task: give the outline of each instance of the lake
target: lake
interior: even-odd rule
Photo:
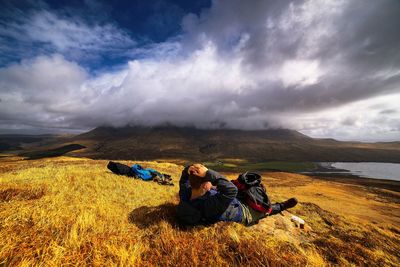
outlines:
[[[336,172],[333,168],[340,169],[348,170],[352,174],[363,177],[380,179],[384,179],[400,181],[400,164],[396,163],[388,163],[366,162],[341,162],[329,163],[321,162],[320,164],[325,167],[329,166],[333,167],[330,173],[344,173],[342,172]]]

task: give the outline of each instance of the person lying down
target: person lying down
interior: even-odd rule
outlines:
[[[245,173],[239,176],[238,180],[231,181],[227,180],[224,176],[214,170],[208,169],[203,164],[194,164],[184,168],[179,183],[180,188],[179,192],[180,202],[177,208],[177,216],[180,223],[186,225],[207,225],[215,223],[219,221],[230,221],[240,223],[249,226],[257,223],[261,219],[271,215],[277,214],[284,210],[294,207],[298,202],[296,198],[291,198],[284,202],[271,204],[264,188],[261,183],[261,176],[254,173]]]

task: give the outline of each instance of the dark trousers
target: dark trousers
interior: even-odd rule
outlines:
[[[268,216],[274,215],[280,213],[283,209],[281,204],[280,203],[276,203],[271,205],[272,210],[270,214],[263,213],[255,210],[253,209],[245,203],[240,202],[242,206],[243,214],[243,216],[242,223],[249,226],[258,223],[259,220],[264,218]]]

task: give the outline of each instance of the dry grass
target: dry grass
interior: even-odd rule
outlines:
[[[273,199],[280,201],[295,194],[302,203],[292,211],[306,220],[307,226],[305,230],[297,229],[290,221],[290,214],[286,213],[265,219],[257,225],[247,228],[239,224],[222,222],[210,227],[183,228],[177,225],[174,217],[178,188],[178,180],[182,167],[171,163],[142,162],[143,166],[150,167],[172,175],[176,186],[170,187],[114,175],[106,169],[107,161],[62,157],[58,158],[26,161],[15,158],[0,158],[0,264],[5,266],[66,265],[80,266],[84,265],[183,266],[221,266],[234,265],[257,266],[304,266],[351,265],[395,266],[400,264],[398,253],[400,249],[399,204],[379,202],[379,196],[372,197],[363,193],[364,188],[315,180],[305,176],[281,173],[267,173],[265,182]],[[357,212],[357,209],[373,209],[366,217],[362,217],[363,212]],[[351,202],[350,208],[346,210],[346,200]],[[226,174],[232,179],[238,174]],[[375,213],[375,220],[369,219]]]

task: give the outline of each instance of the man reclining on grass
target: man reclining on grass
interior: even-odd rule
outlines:
[[[215,171],[211,170],[200,164],[195,164],[185,168],[180,179],[180,189],[179,194],[180,198],[180,202],[177,209],[178,220],[185,225],[210,224],[220,221],[231,221],[241,223],[245,225],[252,225],[256,223],[261,219],[267,216],[276,214],[286,209],[294,207],[297,203],[297,199],[293,198],[281,203],[272,204],[269,212],[260,212],[255,210],[245,203],[243,203],[237,199],[238,190],[236,186],[222,175]],[[216,185],[216,189],[211,187]]]

